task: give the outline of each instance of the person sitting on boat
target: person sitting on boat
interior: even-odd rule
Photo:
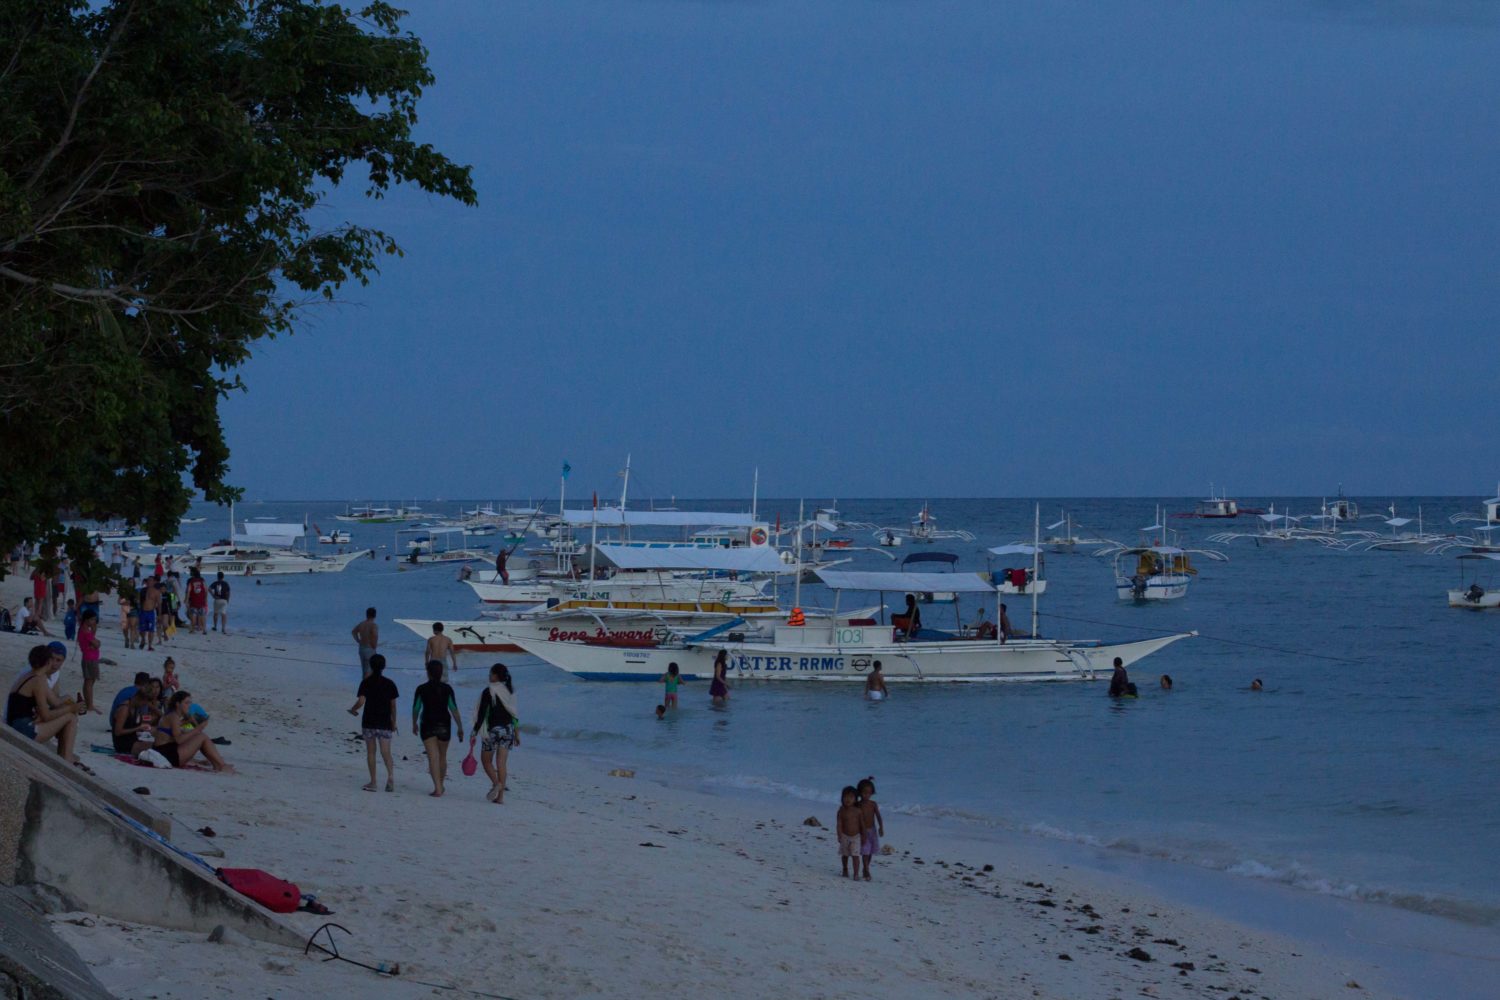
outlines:
[[[1466,599],[1472,603],[1479,603],[1485,595],[1485,590],[1476,582],[1471,584],[1469,589],[1466,594]]]
[[[892,616],[892,623],[894,627],[904,633],[905,638],[909,640],[917,635],[921,627],[921,618],[915,595],[906,594],[906,608],[903,614]]]
[[[973,638],[980,640],[995,639],[999,633],[996,624],[987,620],[985,610],[981,606],[978,611],[974,622],[970,627]]]
[[[1012,637],[1020,635],[1013,627],[1008,617],[1007,607],[1003,602],[999,607],[999,634],[1002,642]]]

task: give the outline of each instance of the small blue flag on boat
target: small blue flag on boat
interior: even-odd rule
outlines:
[[[567,479],[571,470],[570,464],[565,460],[562,466],[562,478]]]

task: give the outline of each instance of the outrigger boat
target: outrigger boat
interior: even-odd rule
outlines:
[[[1174,534],[1159,520],[1159,510],[1157,523],[1141,529],[1142,544],[1129,547],[1118,544],[1099,551],[1096,556],[1112,555],[1117,599],[1137,602],[1180,599],[1185,596],[1192,578],[1198,572],[1191,562],[1191,556],[1198,555],[1206,559],[1228,562],[1228,556],[1216,549],[1188,549],[1166,542]]]
[[[1024,560],[998,570],[991,569],[990,578],[1001,594],[1012,595],[1041,594],[1046,592],[1045,565],[1039,545],[1018,543],[992,547],[987,550],[991,567],[996,558],[1017,555],[1030,558],[1031,566],[1026,566]]]
[[[601,644],[549,643],[523,637],[517,642],[527,652],[579,677],[592,680],[657,680],[674,661],[687,678],[708,678],[716,655],[725,651],[730,675],[734,679],[864,682],[877,660],[890,682],[1087,680],[1109,675],[1115,657],[1128,666],[1193,632],[1117,644],[1032,637],[980,639],[963,633],[923,629],[909,639],[898,629],[867,618],[816,626],[778,625],[769,641],[741,641],[733,635],[737,623],[728,623],[708,632],[647,648],[621,648]],[[1000,598],[996,587],[977,574],[936,574],[820,571],[820,581],[838,594],[845,592],[914,593],[940,577],[955,595],[980,594]]]
[[[1448,545],[1457,540],[1455,536],[1432,533],[1425,530],[1421,507],[1418,508],[1418,516],[1415,522],[1418,526],[1415,532],[1404,530],[1414,519],[1396,516],[1396,508],[1393,503],[1389,509],[1392,516],[1383,520],[1392,529],[1388,535],[1370,531],[1345,532],[1353,538],[1344,545],[1347,551],[1420,551],[1425,552]]]
[[[938,540],[955,539],[972,542],[976,537],[971,532],[956,529],[942,530],[937,527],[937,519],[931,515],[929,504],[925,504],[913,518],[908,528],[878,527],[871,532],[880,545],[886,547],[896,547],[902,545],[905,538],[920,543],[930,543]]]
[[[1045,550],[1056,553],[1071,554],[1082,548],[1096,548],[1110,544],[1109,540],[1101,537],[1092,537],[1082,536],[1077,533],[1078,526],[1069,511],[1061,511],[1059,520],[1047,526],[1046,530],[1055,532],[1059,529],[1063,529],[1061,534],[1055,534],[1040,540],[1040,544]]]
[[[1215,494],[1211,483],[1209,498],[1198,501],[1193,511],[1174,513],[1170,516],[1177,518],[1226,519],[1236,518],[1241,514],[1266,514],[1265,508],[1242,507],[1237,500],[1225,496],[1221,493]]]
[[[747,633],[760,634],[789,615],[772,600],[756,595],[746,599],[726,599],[714,591],[720,580],[685,578],[677,582],[697,586],[697,592],[682,599],[663,598],[660,587],[653,588],[646,599],[589,598],[587,594],[562,600],[555,599],[512,617],[478,621],[445,623],[445,630],[460,648],[490,651],[519,651],[518,637],[550,642],[590,642],[608,645],[647,645],[662,642],[673,632],[694,633],[737,621]],[[703,572],[773,574],[787,572],[773,548],[731,549],[686,546],[673,549],[641,549],[628,545],[596,545],[596,556],[608,565],[636,572]],[[432,623],[404,618],[399,622],[424,637]],[[851,615],[859,619],[874,613],[873,607]],[[805,616],[817,621],[821,613],[815,612]]]
[[[1500,563],[1500,552],[1470,552],[1457,556],[1461,568],[1459,590],[1448,590],[1448,605],[1455,608],[1488,609],[1500,607],[1500,587],[1496,587],[1495,572],[1496,563]],[[1483,582],[1491,584],[1487,588],[1481,584],[1480,574],[1486,570],[1491,571],[1488,579]]]
[[[398,568],[404,569],[409,567],[434,564],[465,563],[490,560],[494,557],[486,552],[465,547],[467,536],[465,529],[461,527],[402,528],[396,532],[396,552],[403,553]]]
[[[1250,539],[1258,546],[1276,545],[1307,541],[1333,548],[1341,547],[1341,543],[1336,534],[1329,530],[1303,528],[1299,525],[1302,519],[1285,513],[1275,513],[1274,508],[1271,512],[1258,515],[1259,523],[1254,532],[1236,531],[1225,531],[1208,536],[1208,541],[1218,544],[1225,544],[1240,539]]]
[[[232,504],[230,514],[231,533],[228,539],[203,549],[189,550],[184,564],[197,568],[205,574],[220,572],[230,575],[254,576],[333,572],[341,572],[355,560],[370,554],[368,549],[328,556],[316,556],[296,548],[297,543],[306,539],[306,526],[298,523],[246,522],[236,531]]]

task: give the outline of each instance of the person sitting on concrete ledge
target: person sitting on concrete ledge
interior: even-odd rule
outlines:
[[[32,648],[27,656],[31,674],[8,696],[6,708],[6,723],[24,736],[43,744],[57,740],[59,755],[72,764],[80,763],[73,751],[77,733],[79,708],[70,700],[61,698],[48,684],[48,675],[53,669],[54,655],[47,645],[39,645]]]

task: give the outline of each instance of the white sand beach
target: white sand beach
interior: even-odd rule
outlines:
[[[310,933],[328,918],[350,929],[342,953],[369,964],[400,964],[399,976],[387,976],[257,943],[212,944],[197,935],[130,925],[88,914],[59,914],[54,925],[116,995],[166,998],[472,995],[514,997],[726,996],[1271,997],[1385,996],[1379,975],[1300,943],[1167,902],[1122,879],[1006,854],[992,845],[904,816],[887,816],[888,856],[878,857],[871,883],[840,879],[830,809],[817,807],[823,829],[803,826],[810,804],[771,796],[715,796],[663,785],[646,769],[624,778],[607,773],[632,761],[597,761],[520,746],[511,756],[511,790],[502,806],[485,802],[486,780],[459,773],[462,745],[454,743],[449,794],[433,800],[420,746],[405,728],[397,737],[397,791],[365,793],[364,753],[343,672],[284,641],[251,633],[179,637],[168,646],[194,699],[209,707],[235,775],[137,768],[85,750],[81,756],[102,778],[125,789],[149,787],[151,801],[188,829],[212,828],[230,866],[262,868],[298,884],[334,911],[334,916],[292,915]],[[163,654],[124,650],[117,630],[105,633],[104,704],[140,669],[159,673]],[[34,638],[0,634],[0,654],[18,670]],[[106,742],[103,716],[88,717],[80,744]],[[63,690],[74,690],[79,678],[76,649],[63,673]]]

